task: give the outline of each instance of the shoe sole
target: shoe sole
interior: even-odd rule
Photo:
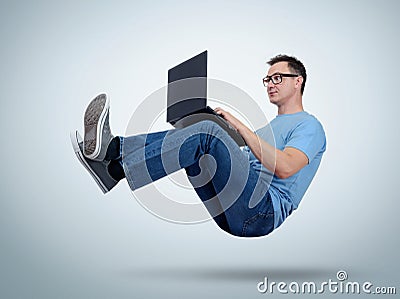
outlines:
[[[84,121],[84,126],[85,130],[84,135],[84,154],[87,158],[91,159],[95,159],[99,156],[101,148],[102,142],[102,134],[105,120],[107,115],[109,111],[109,100],[106,94],[100,94],[90,102],[85,112]],[[93,129],[95,131],[93,134]]]
[[[99,177],[97,175],[91,168],[86,161],[84,156],[79,145],[80,142],[84,142],[78,131],[76,131],[70,133],[70,137],[73,148],[76,155],[79,161],[90,174],[93,178],[104,194],[110,191],[103,183]]]

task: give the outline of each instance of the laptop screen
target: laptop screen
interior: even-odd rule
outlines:
[[[205,108],[207,104],[207,50],[172,68],[168,72],[167,106],[167,122],[173,123],[182,118],[195,112]]]

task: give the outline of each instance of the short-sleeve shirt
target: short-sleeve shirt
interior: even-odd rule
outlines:
[[[286,218],[296,209],[315,175],[320,164],[322,156],[326,148],[326,139],[324,130],[320,122],[312,115],[304,111],[292,114],[285,114],[279,115],[268,124],[255,132],[261,138],[278,149],[283,150],[287,147],[296,148],[305,154],[308,159],[308,164],[295,174],[285,179],[280,179],[262,165],[258,159],[253,154],[248,147],[244,147],[244,151],[248,153],[250,165],[261,174],[261,178],[270,182],[269,192],[273,203],[275,217],[274,220],[274,227],[276,228],[281,225]]]

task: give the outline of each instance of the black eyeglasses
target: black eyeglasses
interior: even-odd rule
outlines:
[[[279,73],[275,73],[270,76],[266,76],[266,77],[262,79],[263,81],[264,86],[267,87],[268,83],[272,80],[272,83],[276,85],[276,84],[280,84],[282,81],[282,77],[297,77],[300,75],[294,74],[289,74]]]

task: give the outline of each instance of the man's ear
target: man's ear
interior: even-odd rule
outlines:
[[[296,82],[295,87],[297,88],[301,88],[304,78],[302,76],[298,76],[296,79]]]

